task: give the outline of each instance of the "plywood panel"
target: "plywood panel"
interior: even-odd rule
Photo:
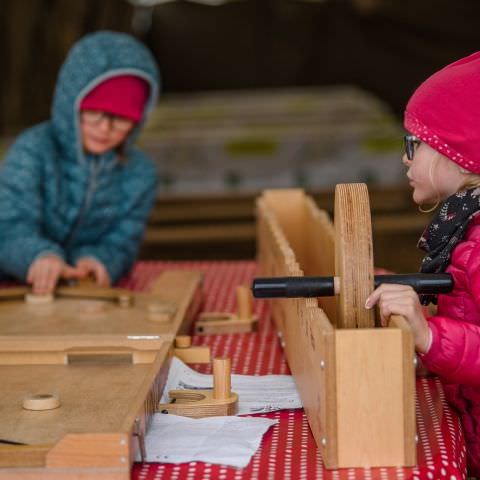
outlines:
[[[370,329],[336,330],[336,366],[338,446],[338,462],[342,467],[367,466],[388,466],[405,465],[405,433],[403,395],[403,342],[401,329]]]

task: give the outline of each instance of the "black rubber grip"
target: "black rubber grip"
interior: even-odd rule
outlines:
[[[281,277],[259,278],[254,279],[252,287],[253,294],[255,298],[291,298],[332,296],[335,294],[334,289],[334,277],[330,276],[324,276],[322,277]],[[447,293],[451,291],[453,287],[453,280],[450,274],[419,274],[378,275],[374,277],[375,287],[376,289],[381,283],[409,285],[419,294],[430,294]]]

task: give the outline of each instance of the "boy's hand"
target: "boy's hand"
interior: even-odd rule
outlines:
[[[34,294],[45,295],[52,293],[56,285],[59,278],[78,278],[82,275],[80,271],[66,264],[63,259],[55,255],[50,254],[39,258],[30,265],[27,275],[27,283],[32,284],[32,290]]]
[[[85,257],[80,259],[76,263],[76,267],[81,273],[82,278],[86,277],[90,274],[93,274],[96,282],[99,286],[107,287],[110,286],[111,282],[109,275],[104,265],[99,261],[91,257]]]
[[[404,317],[410,325],[414,339],[416,350],[421,353],[425,353],[429,348],[431,340],[431,334],[430,329],[424,315],[417,293],[409,286],[393,284],[382,284],[368,297],[365,306],[368,310],[378,303],[381,322],[382,326],[386,326],[390,315],[400,315]]]

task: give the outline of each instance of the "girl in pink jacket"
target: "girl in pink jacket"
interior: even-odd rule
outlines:
[[[413,199],[418,205],[433,204],[440,209],[421,237],[418,246],[427,252],[421,267],[422,272],[450,272],[454,280],[454,290],[448,294],[420,298],[410,287],[397,285],[382,285],[373,292],[366,301],[366,308],[371,308],[378,303],[383,324],[391,314],[403,315],[411,325],[416,349],[426,367],[441,378],[447,398],[460,414],[467,443],[469,474],[480,477],[480,214],[480,112],[480,51],[443,68],[427,79],[415,92],[408,103],[404,118],[404,125],[409,134],[405,138],[405,154],[403,158],[410,184],[413,189]],[[437,314],[426,319],[422,306],[431,302],[437,303]]]

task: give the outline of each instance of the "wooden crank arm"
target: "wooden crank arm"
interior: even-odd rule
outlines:
[[[319,277],[284,277],[256,278],[253,282],[252,289],[254,297],[259,298],[279,298],[318,297],[339,295],[341,288],[341,283],[338,277],[330,276],[323,276]],[[374,280],[375,288],[382,284],[399,284],[411,286],[418,294],[426,294],[449,293],[453,288],[453,279],[451,275],[447,273],[435,274],[418,274],[375,275]]]

